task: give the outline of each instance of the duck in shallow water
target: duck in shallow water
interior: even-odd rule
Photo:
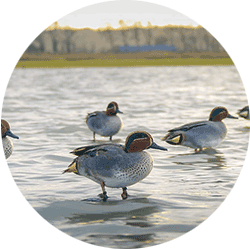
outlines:
[[[10,129],[10,126],[8,122],[2,119],[1,120],[1,130],[3,146],[5,156],[6,160],[12,154],[13,150],[13,142],[7,137],[13,137],[11,138],[19,139],[19,137],[12,133]]]
[[[249,110],[249,106],[248,105],[238,111],[238,115],[241,117],[246,118],[244,119],[250,120]]]
[[[73,161],[63,173],[70,172],[87,177],[101,185],[102,191],[101,197],[105,202],[108,197],[105,187],[118,188],[122,188],[123,192],[121,195],[123,199],[127,199],[127,186],[130,186],[142,180],[149,175],[153,167],[153,159],[149,152],[144,151],[149,148],[163,150],[167,151],[167,149],[158,145],[154,142],[152,136],[147,132],[141,131],[137,131],[128,135],[125,142],[125,146],[114,144],[107,144],[88,146],[78,148],[71,152],[72,153],[78,156]]]
[[[118,113],[122,113],[119,109],[118,104],[115,102],[110,102],[107,107],[106,111],[96,111],[88,114],[86,118],[86,121],[87,125],[92,132],[93,130],[93,139],[95,142],[95,134],[98,134],[105,137],[109,137],[111,141],[112,140],[112,136],[118,133],[122,128],[123,124],[121,118],[116,114]]]
[[[227,134],[227,129],[225,125],[222,121],[223,119],[228,118],[239,119],[229,114],[228,110],[224,107],[215,107],[211,112],[208,121],[202,121],[185,124],[185,125],[169,130],[167,135],[161,139],[172,145],[180,145],[188,147],[194,148],[196,152],[201,151],[206,148],[215,147],[223,141]]]

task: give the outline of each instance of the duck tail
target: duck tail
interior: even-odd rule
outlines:
[[[67,169],[62,172],[62,174],[69,172],[74,172],[72,173],[78,174],[78,169],[77,164],[78,166],[77,162],[77,158],[75,159],[74,159],[72,163],[69,165]]]
[[[85,118],[85,122],[86,124],[89,118],[89,114],[87,114]]]
[[[248,111],[244,110],[241,110],[237,113],[240,117],[247,118],[248,114]]]
[[[174,134],[170,133],[168,134],[162,138],[160,138],[164,141],[165,141],[170,144],[175,145],[180,145],[182,143],[183,139],[183,135],[181,134]]]

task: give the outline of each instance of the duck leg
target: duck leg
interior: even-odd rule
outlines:
[[[93,132],[93,141],[95,141],[95,132]]]
[[[101,184],[102,191],[103,193],[98,195],[100,196],[98,197],[102,198],[103,201],[106,201],[108,198],[107,193],[105,189],[105,185],[103,181]]]
[[[123,189],[122,187],[123,190],[123,194],[122,192],[121,196],[123,200],[127,198],[128,196],[127,189],[125,186]]]
[[[110,141],[112,141],[112,136],[110,136]]]

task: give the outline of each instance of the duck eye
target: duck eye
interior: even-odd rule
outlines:
[[[109,109],[114,108],[114,104],[112,103],[110,103],[107,108]]]

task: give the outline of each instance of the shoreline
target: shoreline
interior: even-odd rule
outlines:
[[[165,59],[104,59],[84,60],[80,60],[70,61],[62,59],[60,60],[34,60],[28,61],[24,60],[20,60],[14,68],[69,68],[92,67],[136,67],[169,66],[230,66],[234,65],[233,61],[229,58],[202,59],[198,58],[167,58]]]
[[[127,67],[160,66],[223,66],[234,65],[234,63],[226,52],[217,53],[213,52],[191,52],[187,53],[160,51],[151,51],[149,52],[125,53],[71,53],[62,54],[42,53],[24,53],[18,62],[15,68],[68,68],[91,67]]]

